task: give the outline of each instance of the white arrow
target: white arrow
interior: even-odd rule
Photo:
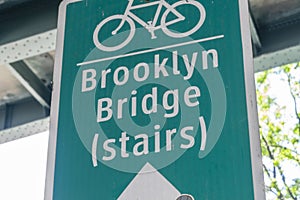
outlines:
[[[146,163],[144,166],[118,198],[118,200],[170,200],[174,200],[182,194],[163,176],[150,164]]]

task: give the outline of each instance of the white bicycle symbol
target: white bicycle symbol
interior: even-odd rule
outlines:
[[[183,1],[181,0],[171,5],[164,0],[156,1],[134,6],[132,5],[134,0],[129,0],[127,7],[123,15],[113,15],[105,19],[98,24],[94,31],[93,35],[93,39],[94,43],[98,49],[105,51],[115,51],[122,48],[128,44],[132,39],[135,33],[135,25],[133,21],[134,20],[145,28],[149,31],[151,35],[151,40],[156,38],[154,31],[161,29],[167,35],[174,38],[179,38],[188,36],[192,34],[198,30],[203,24],[205,20],[206,14],[205,9],[202,4],[194,0]],[[112,35],[116,35],[124,25],[126,21],[129,24],[130,30],[128,37],[124,41],[117,45],[113,46],[106,46],[99,41],[99,33],[101,29],[104,25],[115,20],[121,20],[120,24],[118,25],[116,29],[112,31]],[[177,7],[182,5],[191,5],[196,7],[199,11],[200,15],[196,25],[190,29],[184,32],[176,32],[169,29],[167,27],[174,24],[179,22],[185,20],[184,16],[176,10],[176,6]],[[135,14],[130,11],[147,7],[157,5],[157,9],[153,21],[145,22]],[[160,25],[157,25],[158,19],[160,15],[161,11],[164,6],[166,9],[161,18]],[[166,22],[167,17],[170,12],[177,17],[172,20]]]

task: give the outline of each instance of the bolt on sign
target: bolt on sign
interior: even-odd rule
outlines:
[[[45,198],[49,200],[80,200],[91,199],[120,200],[229,200],[264,199],[259,140],[258,134],[250,39],[248,24],[248,9],[246,0],[114,0],[67,0],[62,3],[59,11],[57,50],[54,74],[54,91],[51,116],[51,132]]]

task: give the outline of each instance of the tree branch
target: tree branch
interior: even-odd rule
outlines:
[[[281,176],[282,181],[283,183],[286,188],[286,189],[293,200],[297,200],[296,196],[295,198],[292,192],[286,182],[285,177],[285,176],[282,169],[280,165],[277,166],[279,172]]]
[[[269,146],[276,148],[279,148],[291,151],[292,153],[296,154],[296,157],[293,155],[291,156],[293,156],[293,160],[297,162],[298,165],[300,165],[300,160],[297,156],[300,156],[300,155],[297,151],[281,145],[277,144],[273,144]]]
[[[281,179],[284,185],[290,196],[293,200],[298,200],[294,196],[292,192],[286,182],[285,176],[281,167],[279,163],[278,165],[275,166],[274,164],[273,169],[273,177],[276,178],[276,168],[277,168],[281,177]],[[274,162],[275,158],[272,152],[269,144],[265,137],[262,134],[262,138],[265,144],[270,158],[271,158]],[[274,186],[278,194],[278,198],[283,198],[283,196],[276,182]],[[265,165],[263,165],[263,166],[267,172],[268,175],[270,179],[271,177]]]
[[[288,84],[290,89],[289,91],[293,99],[294,103],[294,110],[296,117],[298,120],[298,133],[300,136],[300,117],[299,112],[297,108],[297,99],[295,94],[293,93],[292,88],[291,78],[291,74],[286,73],[287,77]],[[296,64],[295,68],[299,67],[300,63],[297,63],[297,66]]]
[[[270,158],[274,161],[275,159],[268,143],[265,137],[261,134],[263,140],[265,144]],[[281,192],[281,191],[278,186],[277,182],[274,183],[274,188],[276,189],[277,193],[276,192],[277,198],[279,198],[280,200],[284,200],[283,195]],[[274,165],[273,168],[273,178],[276,179],[276,169]],[[263,168],[264,167],[266,171],[268,171],[267,167],[263,164]],[[267,173],[270,179],[272,179],[271,174],[270,176],[269,172]]]

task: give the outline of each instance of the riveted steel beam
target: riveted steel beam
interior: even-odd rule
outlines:
[[[32,71],[26,64],[24,61],[19,61],[9,64],[8,66],[10,70],[11,70],[13,74],[29,92],[41,105],[47,108],[50,108],[51,100],[51,92],[43,83]]]

